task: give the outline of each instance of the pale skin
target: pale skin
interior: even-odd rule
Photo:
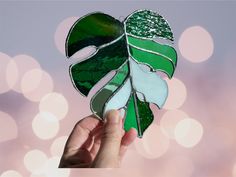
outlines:
[[[104,122],[100,120],[93,115],[86,117],[78,122],[75,126],[70,135],[65,146],[64,151],[59,166],[61,168],[115,168],[120,167],[123,158],[129,146],[130,146],[137,136],[136,130],[132,128],[126,133],[123,129],[123,120],[118,110],[111,110],[106,114],[105,119],[106,121]]]

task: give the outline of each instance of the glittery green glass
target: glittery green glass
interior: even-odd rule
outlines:
[[[106,83],[104,87],[99,90],[92,98],[90,104],[92,112],[103,120],[105,113],[111,109],[123,109],[126,111],[124,125],[124,130],[129,131],[132,127],[138,130],[138,136],[141,137],[145,131],[152,122],[154,117],[148,103],[152,103],[161,108],[165,102],[168,92],[167,85],[165,81],[154,72],[157,71],[162,71],[170,78],[173,76],[177,62],[177,54],[174,48],[167,44],[162,44],[155,41],[156,37],[170,41],[174,41],[173,34],[169,25],[163,17],[157,13],[149,10],[138,10],[131,14],[122,22],[106,14],[99,12],[89,14],[77,20],[70,30],[68,34],[65,46],[66,48],[66,54],[68,58],[83,48],[91,45],[96,47],[96,52],[84,61],[80,61],[70,66],[70,74],[73,85],[82,95],[87,96],[92,88],[105,76],[112,71],[117,71],[112,79]],[[142,68],[146,64],[146,70]]]

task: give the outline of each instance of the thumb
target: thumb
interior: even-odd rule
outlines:
[[[94,161],[92,166],[95,167],[106,168],[110,168],[119,167],[119,155],[121,142],[122,136],[122,123],[119,111],[115,110],[113,110],[108,112],[106,117],[106,121],[102,135],[101,144],[99,151]]]

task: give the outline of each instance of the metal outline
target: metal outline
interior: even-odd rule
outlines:
[[[130,35],[130,33],[126,33],[129,34],[126,36],[130,36],[137,39],[144,40],[142,41],[148,40],[155,43],[162,45],[167,46],[173,49],[174,49],[176,55],[176,62],[174,63],[171,58],[167,57],[163,55],[158,52],[153,51],[144,49],[141,48],[134,45],[129,42],[128,43],[129,45],[135,48],[140,50],[149,52],[150,51],[150,53],[151,53],[162,56],[165,58],[166,58],[170,61],[171,61],[174,67],[174,69],[177,65],[178,58],[177,55],[178,56],[176,51],[174,47],[168,44],[157,42],[155,40],[148,38],[144,38],[138,37],[134,35]]]
[[[104,110],[105,106],[114,95],[118,92],[121,87],[123,87],[124,84],[128,78],[129,73],[129,69],[127,75],[121,85],[112,93],[103,106],[102,116],[103,114],[104,116]],[[90,100],[90,108],[92,112],[98,116],[96,117],[99,117],[102,121],[104,118],[105,117],[101,117],[98,115],[97,114],[96,111],[95,112],[92,106],[92,102],[97,95],[105,88],[103,87],[101,88],[94,94]],[[127,65],[127,59],[119,68],[115,70],[116,72],[114,76],[104,85],[106,85],[114,78],[120,68],[121,69],[126,63]]]
[[[73,66],[78,64],[89,59],[98,53],[99,50],[103,48],[104,48],[109,45],[117,42],[121,39],[123,38],[124,34],[123,34],[116,39],[106,44],[102,45],[102,47],[100,48],[101,47],[96,47],[97,49],[94,53],[90,55],[81,61],[81,60],[70,65],[69,68],[69,72],[70,78],[74,87],[82,96],[86,97],[86,95],[85,95],[79,91],[75,84],[75,83],[72,76],[71,69]],[[103,77],[105,77],[113,70],[111,70]],[[120,67],[117,69],[113,71],[115,71],[119,69]],[[94,86],[98,84],[98,82],[94,85]],[[122,63],[121,67],[123,65]]]
[[[165,98],[163,105],[160,106],[153,102],[149,102],[147,103],[152,103],[154,104],[160,109],[163,107],[167,99],[169,94],[168,85],[166,81],[164,79],[154,72],[151,71],[151,67],[150,67],[145,64],[137,62],[135,60],[132,62],[134,62],[139,66],[140,70],[141,70],[146,73],[149,74],[149,73],[152,74],[152,73],[158,75],[158,78],[159,76],[161,80],[164,81],[165,84],[167,88],[167,96]],[[132,85],[133,86],[136,93],[139,93],[143,95],[145,102],[148,102],[145,100],[147,100],[144,93],[136,90],[138,89]],[[140,67],[139,65],[143,65],[149,67],[150,71],[147,71]],[[140,101],[142,101],[141,99]]]
[[[135,13],[139,12],[140,11],[146,11],[144,10],[150,11],[156,13],[155,11],[145,9],[142,9],[135,11],[126,17],[123,22],[124,24],[124,28],[126,40],[129,57],[129,60],[128,60],[129,64],[129,68],[130,66],[130,62],[129,62],[130,59],[134,59],[134,61],[138,63],[139,64],[141,64],[141,62],[139,62],[135,59],[133,58],[130,52],[128,44],[129,44],[127,37],[129,33],[126,32],[126,23],[127,19]],[[137,106],[135,106],[136,116],[137,114],[136,120],[139,119],[140,119],[139,116],[137,108]],[[168,73],[165,72],[167,71],[162,70],[158,70],[167,74],[167,75],[170,79],[173,76],[174,72],[173,73],[171,77],[170,77]],[[131,84],[132,88],[133,88],[132,78],[132,74],[131,74],[130,75]],[[138,128],[138,132],[139,130],[142,134],[141,130],[140,123],[139,121]],[[148,64],[144,63],[148,66],[152,69],[152,70],[157,71],[157,70],[156,70]],[[169,26],[170,26],[168,22],[164,17],[159,14],[157,15],[159,15],[167,22]],[[167,91],[167,95],[166,99],[167,99],[168,95],[168,90]],[[172,30],[170,27],[172,34],[173,34]],[[173,36],[173,42],[174,40],[174,34]],[[140,137],[141,137],[143,136],[137,135]],[[177,58],[176,63],[177,65],[177,60],[178,60]],[[172,66],[173,64],[171,60]],[[135,90],[133,89],[134,90],[132,91],[137,91]],[[158,108],[160,107],[158,106],[157,106]],[[154,104],[156,105],[155,102]],[[155,40],[154,42],[156,42]],[[178,55],[176,56],[178,57]],[[143,62],[142,64],[144,64]],[[168,88],[168,86],[166,87]],[[166,100],[164,101],[166,102]],[[137,133],[139,134],[139,132]],[[130,72],[131,73],[131,70]],[[126,120],[126,117],[125,118]]]
[[[104,116],[105,112],[104,111],[106,106],[109,102],[115,95],[117,93],[119,92],[128,81],[130,81],[130,79],[128,76],[118,89],[114,92],[113,91],[114,94],[113,94],[109,97],[104,105],[103,114]],[[130,82],[131,87],[131,91],[128,99],[126,103],[123,107],[120,108],[120,109],[125,107],[126,105],[127,107],[127,104],[129,100],[130,96],[132,93],[132,85]]]

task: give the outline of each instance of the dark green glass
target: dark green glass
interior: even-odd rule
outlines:
[[[71,78],[73,82],[75,87],[84,95],[87,96],[89,92],[95,84],[111,71],[117,69],[127,60],[128,56],[126,44],[125,37],[124,37],[112,44],[100,49],[96,54],[87,60],[81,62],[76,64],[71,65],[70,70],[71,74]]]
[[[108,15],[103,13],[97,12],[98,13],[93,13],[83,17],[76,21],[70,30],[67,37],[66,42],[66,54],[68,58],[81,49],[88,46],[93,45],[97,47],[104,44],[111,42],[124,33],[123,24],[119,21],[112,17]]]

